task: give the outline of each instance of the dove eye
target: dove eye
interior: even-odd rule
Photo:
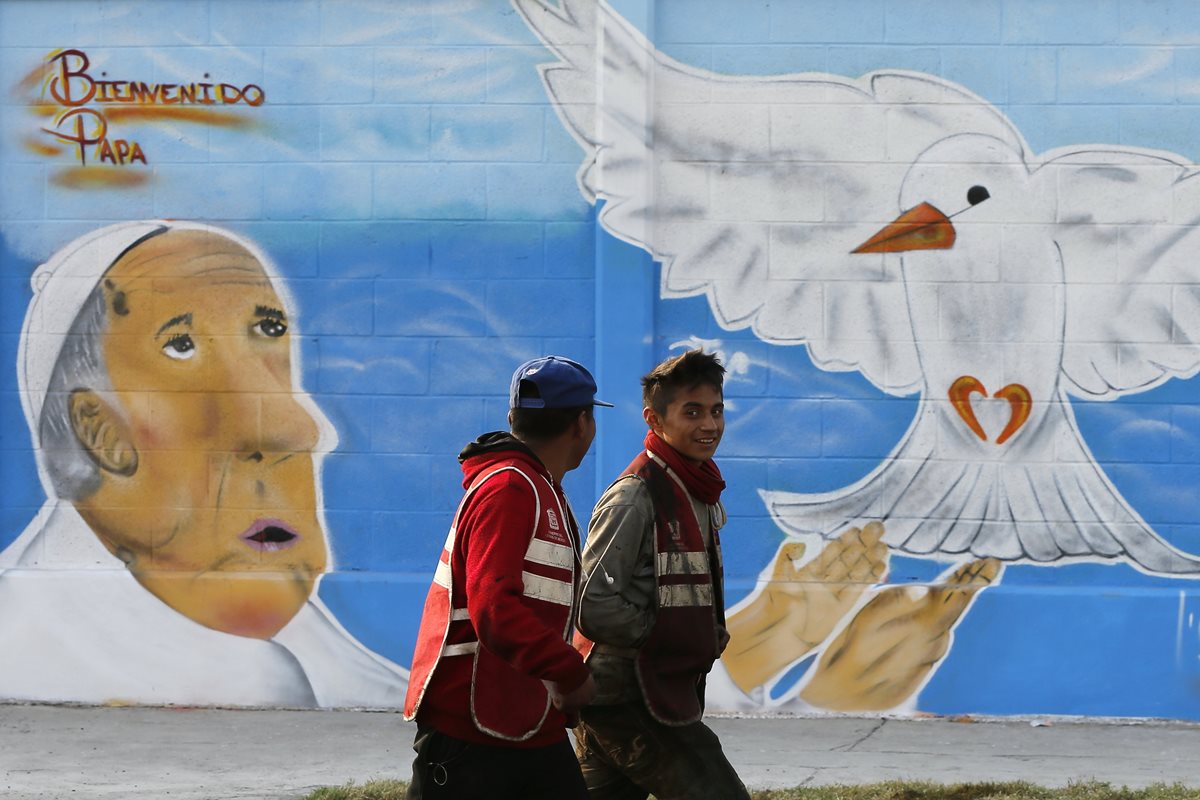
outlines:
[[[990,198],[990,192],[983,186],[979,185],[975,185],[968,190],[967,197],[968,202],[972,207]]]

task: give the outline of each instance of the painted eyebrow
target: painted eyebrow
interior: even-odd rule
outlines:
[[[255,316],[269,318],[273,318],[286,320],[286,314],[281,310],[266,306],[260,305],[256,305],[255,310]]]
[[[168,329],[182,323],[191,326],[193,322],[192,312],[188,312],[174,317],[161,326],[155,335],[160,335]]]

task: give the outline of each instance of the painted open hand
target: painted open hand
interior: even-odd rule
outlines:
[[[811,705],[838,711],[862,711],[894,708],[918,690],[932,669],[949,649],[953,627],[961,617],[978,591],[994,582],[1001,572],[1002,564],[996,559],[980,559],[959,567],[941,584],[930,586],[893,586],[880,591],[850,622],[822,654],[813,677],[800,696]]]
[[[731,640],[722,657],[727,671],[735,683],[745,691],[761,684],[805,656],[826,639],[867,588],[883,578],[887,567],[887,548],[880,540],[884,532],[882,524],[874,521],[863,528],[850,528],[828,544],[814,560],[797,570],[794,563],[804,552],[806,546],[797,542],[786,542],[779,548],[767,585],[751,602],[728,619]]]

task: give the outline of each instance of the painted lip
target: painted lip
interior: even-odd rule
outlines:
[[[257,520],[238,537],[250,547],[261,552],[274,552],[286,549],[296,544],[301,539],[300,535],[285,522],[274,518],[263,518]]]

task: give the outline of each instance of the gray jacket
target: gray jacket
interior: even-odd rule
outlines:
[[[598,646],[589,659],[598,690],[594,704],[612,704],[637,700],[641,695],[634,669],[635,652],[649,637],[655,623],[657,594],[654,567],[655,538],[653,505],[649,490],[641,479],[634,476],[622,476],[605,491],[594,509],[582,558],[585,580],[579,612],[579,629]],[[718,564],[712,533],[725,523],[725,511],[720,503],[710,506],[689,495],[712,564]],[[715,610],[719,637],[723,637],[725,624],[723,603],[717,601]],[[721,599],[720,575],[714,575],[714,599]]]

